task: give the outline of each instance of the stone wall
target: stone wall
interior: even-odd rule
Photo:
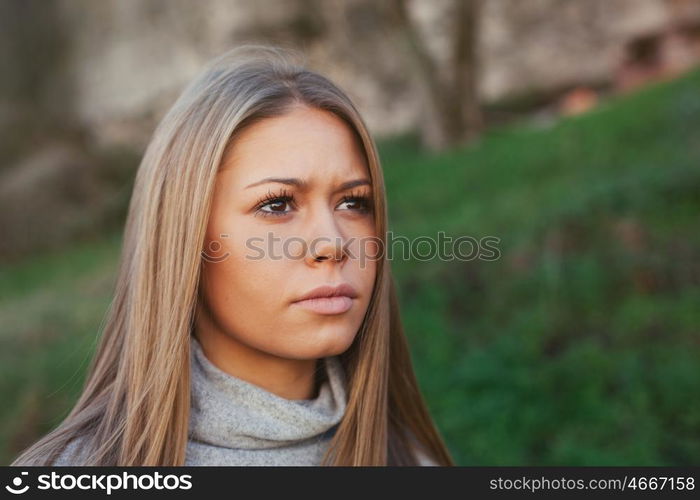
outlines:
[[[383,14],[384,0],[4,0],[0,4],[0,146],[0,206],[4,215],[5,243],[0,255],[17,255],[45,246],[49,232],[65,239],[102,227],[107,220],[121,220],[131,175],[157,123],[187,83],[208,60],[243,42],[261,42],[296,47],[306,54],[309,66],[336,81],[353,98],[375,136],[391,135],[414,129],[420,118],[418,94],[393,41],[396,33]],[[511,96],[589,83],[614,81],[626,42],[661,31],[676,19],[699,18],[700,0],[485,0],[481,20],[479,94],[485,103]],[[448,45],[453,27],[450,22],[454,0],[409,0],[409,13],[445,78],[449,77]],[[45,191],[56,184],[56,175],[71,178],[78,174],[85,182]],[[638,79],[652,70],[634,65],[624,73]],[[69,220],[76,207],[91,207],[78,222]],[[65,224],[58,224],[58,213],[67,214]],[[110,194],[96,197],[96,189]]]
[[[418,118],[412,85],[403,78],[402,67],[374,2],[356,0],[315,2],[280,0],[201,0],[194,2],[187,0],[60,0],[61,17],[71,35],[70,71],[75,83],[75,112],[99,141],[143,142],[156,120],[205,61],[242,41],[267,41],[300,47],[309,55],[309,63],[338,82],[357,101],[375,134],[392,134],[409,129]],[[674,15],[667,0],[527,0],[485,0],[482,20],[480,93],[486,103],[513,94],[612,79],[626,39],[662,28]],[[411,15],[444,72],[449,66],[446,48],[450,35],[450,0],[411,0]],[[346,25],[344,29],[328,31],[314,11]]]

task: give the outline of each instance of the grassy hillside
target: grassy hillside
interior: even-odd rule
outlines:
[[[436,156],[419,151],[410,135],[380,144],[390,205],[390,226],[396,235],[437,237],[438,230],[453,236],[498,236],[501,256],[497,261],[393,261],[405,323],[421,385],[435,417],[459,465],[532,465],[700,464],[700,341],[700,72],[695,72],[677,81],[656,85],[632,96],[611,100],[591,113],[548,125],[518,125],[491,131],[478,144]],[[99,242],[83,243],[63,254],[31,259],[12,269],[0,269],[0,372],[0,392],[7,403],[0,409],[0,463],[8,463],[18,449],[57,423],[77,395],[100,322],[109,301],[118,253],[118,235]]]
[[[400,234],[432,235],[441,230],[454,235],[501,237],[499,261],[395,262],[406,323],[421,381],[441,429],[460,464],[573,464],[699,464],[700,456],[700,372],[700,96],[700,72],[677,81],[649,88],[634,96],[612,100],[588,115],[567,119],[551,127],[515,126],[489,133],[480,144],[434,158],[412,149],[410,139],[384,148],[393,229]]]
[[[10,268],[0,267],[0,338],[2,345],[0,352],[0,393],[6,403],[0,407],[0,463],[8,464],[19,450],[56,425],[68,411],[79,394],[90,357],[95,347],[101,320],[109,303],[118,262],[120,235],[110,235],[99,241],[80,243],[63,253],[32,258]]]

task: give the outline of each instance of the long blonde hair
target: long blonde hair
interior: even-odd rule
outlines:
[[[12,465],[51,465],[73,438],[81,437],[85,465],[115,465],[172,466],[185,464],[190,404],[190,340],[198,297],[202,249],[215,179],[224,151],[238,132],[256,121],[284,114],[295,102],[334,113],[350,127],[364,149],[372,182],[377,233],[386,247],[387,219],[384,182],[376,147],[360,115],[346,94],[324,76],[305,68],[297,50],[247,43],[212,60],[186,88],[158,125],[140,163],[128,211],[114,296],[106,315],[102,335],[88,371],[82,394],[68,416],[53,430],[21,453]],[[451,457],[430,416],[416,380],[401,322],[393,279],[384,253],[377,263],[377,277],[366,315],[351,347],[340,356],[348,378],[348,402],[346,412],[323,459],[323,465],[416,465],[415,443],[439,465],[453,465]]]

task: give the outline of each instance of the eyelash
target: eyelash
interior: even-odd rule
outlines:
[[[262,210],[262,208],[274,202],[280,202],[289,203],[293,205],[295,200],[294,195],[286,189],[282,189],[282,191],[276,194],[269,191],[267,195],[258,201],[255,207],[255,215],[262,215],[263,217],[274,216],[284,216],[290,212],[271,212]],[[348,195],[343,196],[341,203],[358,201],[362,204],[362,208],[354,209],[358,212],[363,213],[369,213],[371,210],[371,202],[370,197],[356,192],[352,192]]]

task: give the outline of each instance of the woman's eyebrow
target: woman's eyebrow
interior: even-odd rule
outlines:
[[[244,188],[247,189],[261,184],[268,183],[280,183],[290,185],[294,185],[303,190],[308,188],[308,182],[304,180],[296,178],[285,178],[273,177],[269,177],[261,180],[248,185]]]
[[[278,183],[297,186],[301,190],[306,190],[310,187],[310,183],[308,181],[297,178],[268,177],[248,185],[245,189],[266,183]],[[358,186],[363,185],[371,185],[370,179],[362,178],[344,182],[333,192],[338,192]]]

